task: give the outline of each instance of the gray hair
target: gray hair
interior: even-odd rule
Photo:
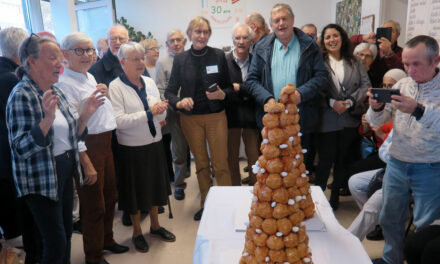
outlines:
[[[234,33],[236,29],[240,27],[244,27],[248,30],[249,34],[249,40],[252,40],[254,36],[254,31],[247,25],[243,23],[237,23],[233,26],[232,33],[232,39],[234,40],[235,35]]]
[[[383,24],[388,23],[393,23],[395,25],[397,33],[400,35],[401,29],[400,23],[394,20],[389,20],[387,21]]]
[[[127,58],[131,52],[135,51],[144,56],[145,51],[144,47],[140,44],[136,42],[128,42],[123,44],[122,44],[119,49],[117,56],[120,61]]]
[[[73,32],[64,37],[61,43],[61,49],[67,51],[79,43],[83,43],[85,42],[90,43],[93,47],[93,42],[91,38],[86,34],[81,32]]]
[[[55,39],[45,36],[41,37],[37,35],[33,34],[27,38],[20,44],[19,51],[19,58],[21,63],[21,67],[19,69],[17,73],[20,80],[24,73],[29,73],[29,67],[28,60],[29,56],[38,59],[41,48],[40,49],[41,45],[47,42],[53,43],[58,46],[58,44]]]
[[[418,44],[423,43],[425,46],[425,51],[427,58],[431,65],[435,60],[436,58],[439,54],[439,46],[436,40],[433,38],[429,36],[425,35],[420,35],[411,39],[406,42],[405,48],[413,48],[417,46]]]
[[[2,29],[0,32],[0,49],[3,56],[10,59],[19,58],[18,51],[19,47],[23,40],[27,38],[30,35],[24,29],[15,27],[7,27],[9,28]]]
[[[178,29],[174,29],[170,30],[167,34],[167,42],[171,36],[177,34],[181,34],[184,40],[185,38],[185,37],[182,31]]]
[[[353,52],[353,55],[358,55],[356,54],[366,49],[368,49],[372,52],[373,58],[374,61],[377,55],[377,48],[375,44],[372,44],[363,42],[363,43],[358,44],[355,48]]]
[[[270,20],[272,20],[272,13],[275,12],[280,11],[278,10],[285,9],[293,18],[294,16],[294,14],[291,7],[287,4],[283,3],[276,3],[272,8],[270,12]]]
[[[109,40],[110,36],[110,31],[115,28],[118,28],[124,30],[126,33],[128,38],[128,31],[125,26],[124,26],[120,24],[116,24],[110,28],[107,32],[107,37]]]
[[[257,12],[250,14],[248,17],[248,22],[251,23],[257,23],[261,29],[264,29],[266,23],[264,17],[259,13],[255,13]]]
[[[148,38],[148,39],[143,40],[140,42],[138,43],[144,48],[145,52],[149,49],[154,45],[156,44],[156,45],[158,44],[157,40],[152,38]]]
[[[310,23],[303,25],[301,28],[301,30],[305,28],[306,27],[310,27],[314,28],[316,33],[318,33],[317,27],[313,24],[311,23]]]

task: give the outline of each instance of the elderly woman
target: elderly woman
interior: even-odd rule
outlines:
[[[7,106],[7,119],[9,140],[11,148],[14,178],[19,196],[23,197],[29,207],[42,238],[43,246],[41,264],[70,263],[70,243],[72,228],[73,178],[80,184],[94,184],[97,178],[92,175],[85,175],[83,180],[80,168],[78,150],[78,141],[86,135],[85,131],[88,120],[104,101],[104,95],[98,95],[99,90],[96,90],[84,100],[82,109],[77,120],[70,111],[68,101],[60,89],[54,84],[58,81],[59,73],[61,68],[62,54],[55,40],[49,38],[33,35],[23,41],[19,49],[20,61],[22,65],[19,69],[18,76],[21,81],[16,85],[9,98]]]
[[[339,204],[339,189],[342,184],[348,169],[348,165],[356,160],[350,160],[355,157],[360,155],[353,152],[360,149],[360,136],[357,131],[362,113],[358,113],[363,109],[362,105],[365,101],[367,88],[371,87],[365,68],[360,60],[351,54],[350,43],[347,34],[343,28],[335,24],[329,24],[322,29],[321,47],[325,63],[329,73],[329,81],[327,86],[323,90],[321,98],[322,115],[318,145],[318,149],[319,161],[316,172],[316,183],[325,191],[331,168],[334,166],[333,175],[334,178],[330,201],[332,208],[336,210]]]
[[[114,210],[117,199],[114,165],[111,144],[112,130],[116,129],[116,123],[111,102],[106,97],[104,103],[93,115],[88,122],[88,134],[84,142],[79,143],[79,157],[85,175],[97,177],[97,183],[84,187],[78,190],[81,206],[81,221],[86,263],[104,263],[103,248],[116,253],[122,253],[128,251],[128,247],[118,245],[113,239],[113,227]],[[107,88],[105,84],[97,84],[93,76],[87,72],[93,62],[94,50],[93,43],[90,37],[83,33],[76,32],[68,35],[62,40],[61,47],[65,60],[65,66],[64,71],[60,78],[58,85],[68,99],[72,113],[77,116],[84,102],[97,88],[103,95],[107,95]]]
[[[157,40],[151,38],[141,41],[140,44],[142,45],[145,50],[145,59],[144,61],[146,70],[148,73],[149,77],[151,77],[156,83],[156,63],[159,58],[159,50],[160,48],[158,44]]]
[[[147,252],[149,247],[143,236],[140,224],[140,211],[149,211],[151,223],[150,234],[159,236],[163,241],[172,242],[177,238],[170,232],[160,226],[158,218],[158,206],[166,205],[170,189],[167,170],[162,142],[161,126],[160,122],[165,119],[168,102],[160,100],[159,92],[152,78],[141,76],[145,69],[144,62],[144,49],[139,43],[129,42],[121,46],[118,52],[118,57],[122,66],[124,73],[110,83],[110,98],[114,111],[117,125],[116,134],[119,145],[121,173],[118,181],[119,203],[119,209],[129,213],[133,224],[133,233],[132,240],[137,250],[141,252]]]
[[[359,57],[364,65],[371,83],[373,87],[379,87],[381,83],[380,82],[380,77],[376,76],[376,75],[375,71],[372,71],[370,67],[374,61],[377,55],[377,47],[375,44],[365,43],[359,43],[355,48],[352,54],[358,57]]]
[[[188,142],[195,159],[197,176],[201,195],[201,209],[194,215],[194,220],[198,221],[202,217],[204,201],[211,185],[211,174],[214,174],[218,185],[222,186],[231,185],[231,179],[227,156],[227,136],[228,132],[224,101],[227,93],[232,93],[233,89],[231,84],[225,55],[223,51],[207,46],[210,37],[212,32],[209,21],[203,17],[196,17],[190,21],[187,31],[188,38],[193,42],[190,49],[175,56],[173,63],[172,71],[168,86],[165,92],[165,96],[173,107],[182,112],[180,121],[183,132]],[[208,141],[210,154],[212,159],[213,173],[211,173],[210,160],[205,142]]]

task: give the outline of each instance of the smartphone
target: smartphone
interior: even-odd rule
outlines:
[[[378,27],[376,31],[376,43],[379,44],[378,40],[382,38],[383,37],[391,41],[392,32],[392,28],[390,27]]]
[[[373,94],[373,98],[379,102],[390,103],[391,101],[391,96],[394,95],[400,95],[400,90],[398,89],[392,89],[376,88],[372,88],[371,93]]]
[[[217,83],[213,83],[215,84],[210,85],[207,90],[209,92],[213,92],[217,91]]]

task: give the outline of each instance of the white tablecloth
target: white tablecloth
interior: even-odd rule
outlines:
[[[205,207],[198,231],[194,250],[193,261],[194,264],[234,264],[238,263],[244,246],[245,232],[236,232],[234,227],[237,213],[244,214],[249,214],[250,207],[245,211],[237,212],[236,208],[238,207],[242,199],[251,199],[252,195],[250,191],[252,187],[219,187],[215,186],[210,188],[205,204]],[[326,232],[308,231],[309,243],[312,253],[312,259],[315,264],[371,264],[371,260],[365,251],[360,241],[354,236],[341,226],[335,217],[329,204],[322,190],[318,187],[312,186],[312,197],[324,223],[326,228]]]

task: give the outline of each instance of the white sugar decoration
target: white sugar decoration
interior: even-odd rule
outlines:
[[[283,235],[283,233],[281,232],[277,232],[276,235],[278,237],[282,237]]]
[[[306,200],[307,198],[304,194],[302,197],[303,200]]]
[[[302,200],[302,196],[296,196],[296,202],[300,202]]]
[[[305,226],[305,223],[303,222],[299,225],[304,226]]]
[[[288,109],[286,109],[285,112],[287,115],[289,113]]]
[[[310,258],[305,258],[302,260],[306,263],[310,263],[311,259],[310,261]]]
[[[295,203],[295,201],[293,199],[289,199],[288,202],[289,205],[294,205]]]
[[[298,107],[297,110],[298,114],[300,111],[300,109]]]
[[[257,196],[253,196],[252,199],[253,202],[257,202],[258,201],[258,197]]]
[[[278,147],[281,149],[285,149],[289,146],[286,144],[282,144]]]
[[[276,202],[272,202],[271,205],[271,207],[275,207],[277,203]]]
[[[299,227],[295,226],[293,228],[292,226],[292,231],[296,233],[297,232],[299,232]]]
[[[265,173],[265,169],[263,168],[261,168],[260,171],[260,173]]]
[[[309,174],[309,172],[310,171],[306,170],[306,174]]]
[[[308,176],[304,173],[302,173],[301,176],[302,177],[304,178]]]
[[[286,172],[282,172],[281,175],[283,177],[285,177],[289,174]]]
[[[270,259],[268,255],[265,259],[265,262],[268,262],[266,263],[270,262]]]
[[[301,137],[302,135],[301,131],[300,133],[299,131],[298,136]]]
[[[249,222],[244,222],[244,224],[247,228],[249,226]]]
[[[297,165],[297,161],[293,161],[293,165],[296,166]]]
[[[269,142],[269,140],[267,139],[263,139],[263,143],[266,144],[270,143]]]
[[[299,159],[301,157],[298,153],[295,157],[297,159]]]
[[[242,256],[245,257],[249,256],[249,253],[245,252],[245,254],[244,252]]]
[[[292,142],[294,141],[294,137],[292,135],[290,138],[289,136],[289,141]]]
[[[290,262],[285,262],[282,264],[290,264]]]
[[[308,249],[308,253],[312,253],[312,251],[310,247]]]
[[[302,152],[303,153],[307,153],[307,149],[303,149]]]
[[[261,234],[262,232],[262,230],[261,229],[257,229],[254,231],[258,234]]]
[[[252,170],[254,174],[257,174],[260,168],[259,166],[255,164],[255,165],[252,166]]]

